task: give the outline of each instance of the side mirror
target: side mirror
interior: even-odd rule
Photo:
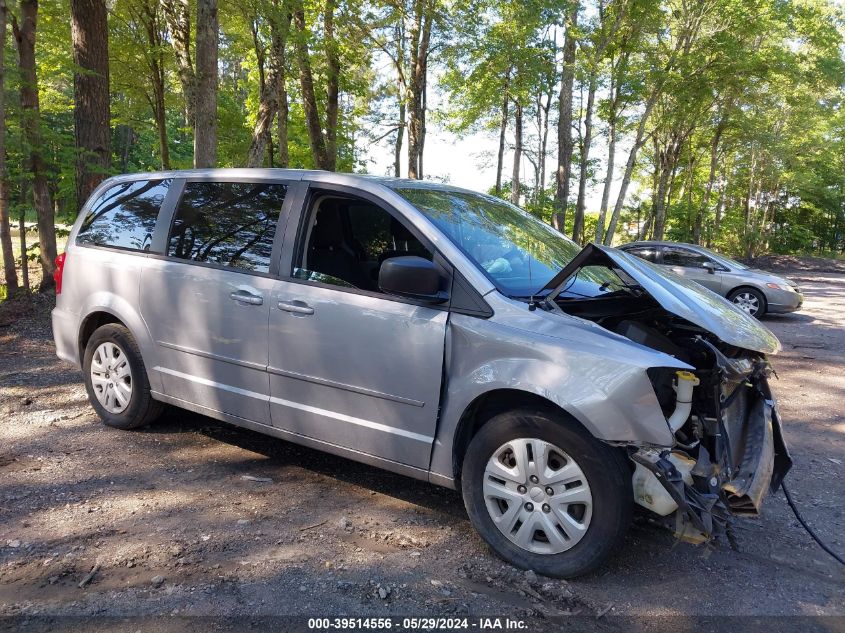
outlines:
[[[716,265],[712,262],[708,261],[702,264],[702,267],[710,274],[715,274],[716,269]]]
[[[379,288],[384,292],[398,296],[438,304],[448,300],[448,294],[440,290],[441,276],[439,269],[433,262],[418,256],[401,256],[386,259],[381,265],[379,272],[378,281]]]

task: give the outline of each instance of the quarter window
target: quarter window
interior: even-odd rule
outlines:
[[[712,261],[705,256],[695,252],[684,249],[664,247],[663,260],[664,265],[697,268],[701,268],[703,264]]]
[[[88,212],[80,228],[77,238],[77,244],[115,247],[129,250],[146,251],[150,249],[154,230],[161,205],[171,183],[169,180],[144,180],[121,183],[107,189],[96,201]]]
[[[276,228],[287,187],[280,184],[225,182],[188,182],[174,217],[167,254],[177,258],[209,263],[256,272],[268,272]]]

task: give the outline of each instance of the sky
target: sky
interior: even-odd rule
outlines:
[[[477,191],[488,191],[494,186],[496,178],[495,156],[498,150],[498,133],[494,131],[477,133],[460,137],[436,124],[427,122],[427,129],[424,152],[424,179],[441,180],[454,185]],[[596,129],[590,157],[600,159],[596,169],[596,181],[588,189],[587,212],[599,210],[606,165],[607,145],[603,127],[599,124]],[[393,144],[396,134],[390,134],[379,142],[368,146],[364,153],[368,173],[379,175],[393,175]],[[629,147],[623,140],[617,144],[615,174],[610,197],[611,208],[616,199]],[[556,125],[550,121],[547,164],[549,168],[546,183],[552,182],[557,159]],[[514,139],[509,128],[503,171],[503,182],[511,180]],[[429,89],[429,107],[433,110],[437,108],[443,97],[437,86],[437,80],[433,77],[433,84]],[[521,167],[524,181],[533,184],[534,172],[530,162],[524,158]],[[407,175],[407,134],[402,156],[402,176]],[[573,172],[573,178],[572,203],[577,193],[577,172]],[[629,189],[628,200],[634,192]],[[374,136],[381,135],[376,129]]]

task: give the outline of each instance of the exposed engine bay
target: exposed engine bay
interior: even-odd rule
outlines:
[[[768,490],[776,491],[792,464],[783,437],[777,408],[768,383],[773,371],[765,354],[728,344],[708,330],[669,311],[648,292],[635,275],[597,247],[587,248],[551,293],[544,298],[542,307],[585,319],[637,343],[669,355],[689,365],[689,370],[656,366],[647,371],[659,403],[674,438],[673,447],[627,446],[633,466],[632,482],[635,502],[662,517],[674,517],[674,530],[677,537],[692,542],[704,542],[723,535],[732,540],[730,517],[757,515]]]

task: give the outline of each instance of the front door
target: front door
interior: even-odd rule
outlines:
[[[663,264],[679,275],[696,282],[713,291],[721,294],[722,274],[718,265],[705,255],[682,247],[663,246]],[[714,268],[713,273],[703,266],[707,263],[713,264]]]
[[[268,323],[274,279],[270,275],[277,224],[287,188],[284,184],[269,183],[189,181],[176,208],[165,258],[150,258],[141,275],[141,304],[144,317],[157,345],[156,365],[152,369],[160,373],[165,394],[194,405],[269,425],[269,384],[266,370],[268,359]]]
[[[271,298],[269,348],[270,404],[272,425],[297,434],[411,466],[427,469],[438,412],[448,311],[395,298],[379,292],[377,283],[378,269],[385,258],[405,254],[432,258],[432,250],[424,246],[407,224],[378,203],[348,195],[324,191],[311,193],[294,251],[292,276],[276,283]]]

